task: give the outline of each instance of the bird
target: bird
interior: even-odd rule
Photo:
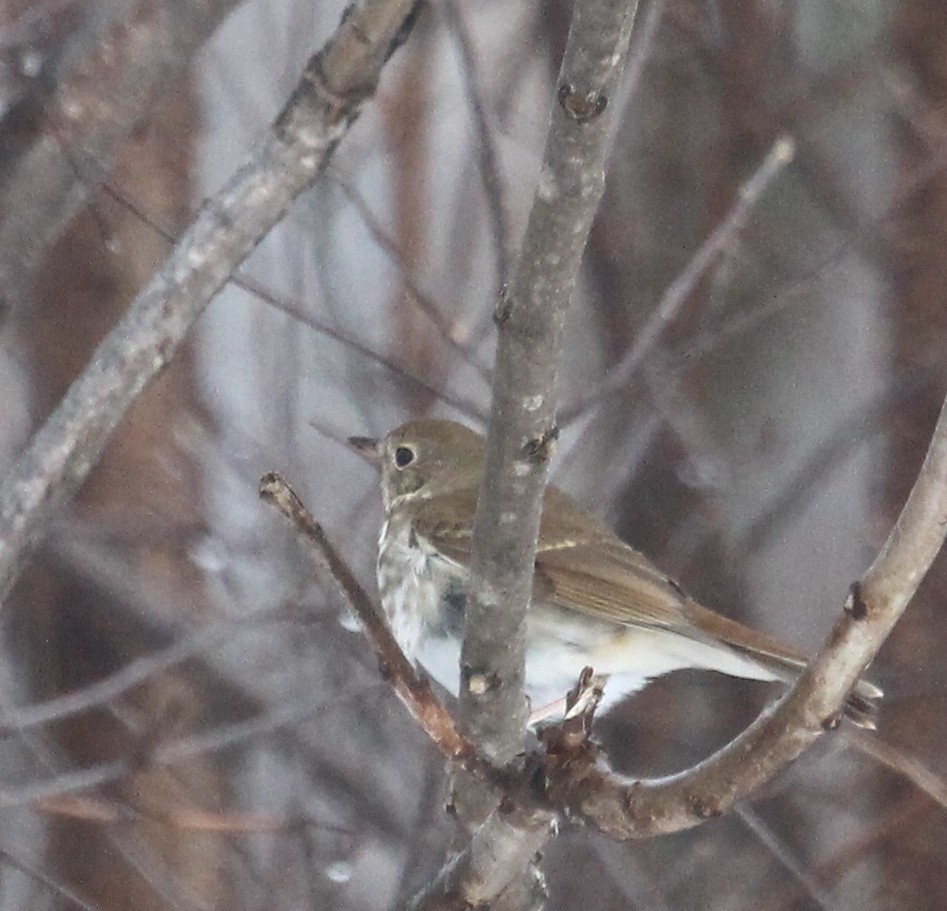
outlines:
[[[754,680],[794,682],[808,662],[804,654],[700,604],[647,557],[627,544],[605,523],[552,483],[545,490],[534,568],[531,604],[526,619],[526,690],[534,723],[562,715],[566,695],[587,666],[605,683],[599,711],[604,712],[654,678],[679,669],[696,668]],[[476,502],[485,462],[485,439],[457,421],[426,418],[406,422],[381,439],[349,437],[349,445],[379,469],[384,513],[377,554],[377,580],[382,607],[396,641],[408,657],[451,693],[457,696]],[[874,728],[881,689],[861,678],[848,697],[844,713],[860,727]]]

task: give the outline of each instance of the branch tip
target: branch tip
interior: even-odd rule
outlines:
[[[579,124],[583,124],[599,116],[607,106],[608,100],[606,94],[593,90],[584,92],[577,90],[572,84],[564,83],[558,88],[557,99],[560,105],[570,118]]]

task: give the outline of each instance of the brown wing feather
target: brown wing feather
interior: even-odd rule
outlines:
[[[554,486],[547,489],[537,551],[537,596],[597,619],[621,624],[676,629],[685,628],[690,624],[682,609],[687,599],[679,589],[645,557],[622,542],[603,523],[581,510],[574,501]],[[449,558],[463,565],[469,565],[472,531],[472,518],[476,503],[475,492],[462,491],[421,504],[415,516],[415,531]]]
[[[570,497],[552,485],[546,493],[536,558],[536,596],[595,619],[624,625],[666,629],[701,640],[722,643],[784,671],[798,671],[806,662],[805,655],[745,626],[700,605],[643,555],[621,541],[605,524],[582,510]],[[454,561],[469,566],[473,515],[477,499],[473,491],[463,491],[424,503],[415,520],[416,531]]]
[[[616,539],[600,539],[576,544],[569,547],[543,550],[536,554],[537,592],[543,599],[580,612],[596,619],[628,626],[639,626],[678,630],[688,625],[682,609],[686,599],[682,592],[642,556]]]
[[[416,510],[413,523],[416,534],[430,542],[436,549],[455,562],[464,566],[469,566],[472,538],[472,526],[476,503],[476,491],[461,491],[456,493],[439,495],[437,498],[420,503]]]

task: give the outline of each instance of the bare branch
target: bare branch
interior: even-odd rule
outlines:
[[[499,334],[491,419],[486,451],[486,466],[475,519],[471,577],[462,660],[461,710],[475,738],[489,754],[506,760],[521,748],[528,709],[523,692],[526,612],[531,594],[536,541],[549,457],[555,440],[556,387],[563,326],[591,222],[602,196],[609,118],[602,116],[615,93],[629,43],[635,5],[588,0],[577,5],[563,61],[538,185],[523,244],[508,288],[495,311]]]
[[[506,281],[509,267],[510,243],[509,217],[504,202],[503,184],[499,161],[499,154],[494,137],[489,125],[476,51],[463,14],[456,0],[450,0],[441,6],[441,10],[454,37],[460,53],[465,88],[477,137],[478,168],[487,206],[487,213],[491,228],[491,237],[497,262],[497,269],[501,283]]]
[[[0,847],[0,859],[7,865],[21,871],[41,885],[52,894],[65,901],[70,905],[83,911],[102,911],[102,907],[89,902],[68,886],[60,881],[49,876],[46,872],[32,864],[14,855],[6,847]]]
[[[444,402],[475,421],[482,422],[483,417],[473,397],[454,393],[434,386],[395,359],[374,350],[357,337],[330,325],[312,313],[303,302],[268,290],[260,283],[240,273],[236,273],[228,279],[231,283],[316,332],[359,354],[369,362],[375,363],[387,370],[393,378]],[[173,245],[177,240],[175,233],[162,224],[116,186],[106,183],[102,191],[124,208],[131,212],[156,233]],[[415,293],[411,278],[402,262],[396,259],[406,285]],[[388,252],[388,248],[380,241],[380,245]],[[344,192],[347,187],[339,182]],[[367,225],[373,234],[374,227]]]
[[[113,823],[148,820],[159,820],[182,830],[219,832],[231,834],[257,832],[272,832],[287,829],[297,820],[282,814],[234,810],[222,811],[211,811],[181,804],[170,804],[163,807],[158,812],[153,808],[145,812],[121,800],[70,795],[64,795],[37,801],[33,808],[42,813],[100,823]]]
[[[635,339],[634,343],[624,357],[601,382],[569,405],[562,415],[563,424],[570,423],[588,407],[625,388],[636,371],[654,347],[663,332],[676,316],[696,286],[701,277],[742,228],[757,201],[776,176],[792,161],[795,147],[791,138],[784,136],[777,140],[764,160],[750,178],[739,188],[736,201],[726,216],[703,243],[686,267],[668,288]]]
[[[203,208],[168,259],[95,352],[90,363],[0,487],[0,601],[6,598],[29,551],[45,533],[50,516],[71,498],[96,461],[115,427],[146,384],[167,364],[196,317],[229,276],[284,214],[292,200],[310,185],[375,87],[383,64],[400,41],[416,0],[370,0],[348,15],[322,51],[311,59],[294,93],[258,151]]]
[[[947,781],[929,768],[916,757],[882,740],[874,734],[851,727],[844,732],[846,741],[852,748],[901,776],[941,806],[947,810]]]
[[[134,659],[120,670],[79,690],[63,694],[41,703],[23,707],[4,706],[0,711],[0,734],[18,731],[59,720],[111,701],[144,681],[173,667],[226,639],[231,631],[222,625],[201,630],[166,648]]]
[[[396,242],[385,229],[373,211],[369,203],[353,184],[336,170],[332,175],[348,200],[352,204],[375,243],[390,257],[398,269],[406,290],[419,309],[430,321],[445,344],[457,353],[463,362],[471,367],[487,382],[489,375],[488,371],[477,359],[475,347],[460,341],[455,326],[444,316],[442,309],[434,299],[422,289],[404,255]]]
[[[428,681],[400,649],[386,622],[348,567],[329,542],[322,529],[286,482],[277,473],[270,473],[261,478],[260,497],[276,506],[304,536],[309,544],[309,551],[363,626],[376,652],[381,672],[422,728],[445,756],[480,776],[492,776],[496,770],[480,756],[471,741],[460,732],[449,712],[435,697]]]

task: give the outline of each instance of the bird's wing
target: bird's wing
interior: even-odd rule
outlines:
[[[601,522],[582,510],[572,499],[551,485],[547,490],[537,550],[534,597],[583,613],[593,618],[621,624],[684,630],[689,626],[684,610],[687,596],[645,557],[622,542]],[[464,566],[469,566],[472,534],[472,519],[476,504],[476,494],[470,491],[462,491],[427,502],[415,513],[414,530],[446,557]]]
[[[688,599],[684,593],[646,558],[616,538],[611,536],[576,541],[542,549],[537,552],[534,597],[587,615],[592,618],[628,626],[682,630],[688,625],[682,609]]]
[[[413,527],[415,534],[448,559],[464,567],[469,566],[472,541],[472,526],[476,505],[476,492],[463,490],[452,494],[444,494],[419,504],[413,518]]]

